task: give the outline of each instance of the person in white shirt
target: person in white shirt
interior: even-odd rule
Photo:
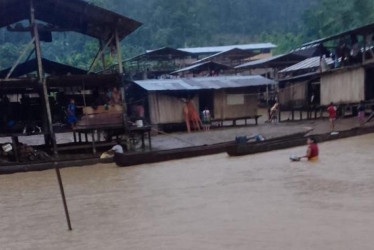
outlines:
[[[114,146],[109,150],[103,153],[100,157],[101,159],[112,158],[116,153],[121,154],[125,153],[124,152],[123,148],[121,144],[121,142],[122,141],[118,140],[116,141],[116,145]]]
[[[111,150],[110,151],[114,152],[112,153],[116,153],[123,154],[124,153],[123,148],[121,145],[117,144],[118,145],[113,146]]]

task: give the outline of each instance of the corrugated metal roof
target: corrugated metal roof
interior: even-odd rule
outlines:
[[[199,63],[207,61],[211,61],[216,58],[223,57],[230,58],[235,57],[241,59],[251,57],[257,54],[254,54],[256,53],[247,50],[239,49],[236,48],[232,49],[214,54],[210,56],[204,57],[204,58],[197,61],[194,63]]]
[[[146,80],[134,81],[134,83],[148,91],[166,91],[189,90],[218,89],[238,88],[268,85],[272,85],[277,84],[275,81],[258,75],[251,75],[249,76],[235,76],[213,77],[187,78],[166,79],[162,80]]]
[[[169,74],[174,74],[182,72],[189,71],[195,69],[197,69],[210,64],[211,65],[212,65],[227,69],[231,67],[221,64],[210,61],[206,61],[208,62],[204,62],[192,65],[181,69],[173,72]]]
[[[167,47],[157,49],[153,50],[146,50],[146,53],[141,54],[126,60],[127,61],[135,61],[145,59],[164,59],[171,60],[175,58],[181,58],[190,56],[193,54],[173,48]]]
[[[302,47],[307,46],[309,46],[326,42],[332,40],[333,40],[350,35],[361,35],[365,33],[369,33],[374,31],[374,23],[370,23],[370,24],[365,25],[357,28],[348,30],[331,36],[306,43],[302,45]]]
[[[258,43],[256,44],[249,44],[237,45],[217,46],[205,47],[185,48],[179,48],[179,50],[197,54],[208,53],[217,53],[226,51],[234,49],[250,50],[265,49],[271,49],[276,47],[277,46],[271,43]]]
[[[283,73],[301,70],[307,69],[316,68],[320,67],[320,56],[316,57],[309,58],[296,64],[282,70],[278,73]],[[330,65],[334,63],[334,60],[330,58],[326,58],[326,62],[329,66]]]
[[[275,56],[262,59],[251,61],[235,67],[236,68],[243,68],[257,65],[264,64],[271,61],[275,60],[282,57],[283,56],[285,55],[283,54],[281,55],[279,55]]]
[[[256,68],[265,66],[267,67],[271,67],[273,63],[274,65],[281,64],[281,63],[286,64],[285,66],[292,65],[290,64],[296,63],[304,59],[305,57],[296,54],[291,53],[285,54],[284,54],[266,58],[252,61],[244,64],[234,67],[238,69],[243,68]]]
[[[302,80],[307,79],[311,80],[312,79],[316,79],[320,77],[320,72],[310,72],[312,73],[308,73],[300,75],[289,77],[290,78],[278,79],[279,84],[280,83],[285,82],[293,82]]]

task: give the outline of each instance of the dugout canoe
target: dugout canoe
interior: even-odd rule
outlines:
[[[289,136],[276,138],[260,142],[252,142],[244,144],[239,144],[231,145],[227,146],[226,151],[228,155],[233,156],[240,156],[252,154],[274,150],[284,149],[299,146],[306,145],[306,139],[305,134],[300,133]],[[328,133],[312,135],[318,143],[334,140],[367,134],[374,133],[374,127],[357,127],[349,130],[341,131],[337,133]]]
[[[230,142],[221,143],[217,144],[197,146],[184,148],[180,148],[171,150],[164,150],[144,152],[135,152],[119,154],[115,154],[114,159],[115,162],[118,166],[123,167],[136,165],[149,163],[153,163],[171,160],[202,156],[227,152],[227,148],[235,148],[237,144],[234,140]],[[292,138],[296,137],[298,138],[304,135],[310,131],[305,131],[305,132],[284,136],[268,140],[261,142],[261,145],[271,143],[275,141],[285,141]],[[267,150],[271,150],[270,148]],[[305,144],[305,138],[304,141]]]
[[[240,143],[236,143],[232,145],[228,145],[226,148],[226,151],[229,156],[239,156],[269,151],[276,150],[293,147],[303,145],[306,143],[306,138],[305,136],[309,131],[297,133],[290,135],[279,137],[267,140],[255,142]]]

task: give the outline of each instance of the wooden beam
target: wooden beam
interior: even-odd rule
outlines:
[[[122,80],[123,76],[123,69],[122,56],[120,42],[119,37],[118,30],[116,27],[115,33],[115,37],[116,47],[118,62],[119,72],[121,79],[121,86],[120,91],[122,100],[123,112],[123,120],[125,128],[127,128],[127,107],[126,100],[125,87]]]
[[[109,46],[110,42],[111,44],[114,38],[114,34],[108,41],[103,48],[100,48],[91,64],[87,73],[87,75],[92,72],[93,68],[96,64],[97,60],[97,58],[101,57],[101,56],[103,53],[105,48]]]
[[[54,32],[66,32],[73,31],[72,29],[62,28],[61,28],[54,26],[48,27],[50,26],[42,26],[38,28],[39,31]],[[7,26],[7,31],[12,32],[31,32],[33,31],[33,27],[32,26],[26,27],[15,27]]]
[[[20,55],[8,73],[5,79],[8,80],[15,69],[19,64],[22,59],[25,55],[29,49],[30,45],[31,47],[32,45],[35,41],[35,37],[33,37],[33,39],[28,43],[26,47]]]
[[[367,34],[364,34],[363,38],[364,42],[363,47],[364,45],[363,49],[365,50],[363,50],[362,59],[363,64],[366,60],[366,49],[367,45],[366,47],[367,43]]]
[[[49,134],[51,138],[52,142],[54,155],[57,156],[58,154],[57,149],[57,145],[54,132],[53,131],[52,118],[49,100],[47,87],[46,84],[46,80],[44,77],[43,67],[42,63],[41,50],[39,36],[38,29],[35,18],[35,11],[34,7],[33,0],[30,0],[30,19],[33,30],[32,34],[35,41],[34,43],[35,47],[35,51],[37,60],[38,68],[38,80],[40,85],[42,85],[43,97],[46,110]]]
[[[118,30],[116,28],[115,33],[115,38],[117,54],[118,62],[119,72],[122,76],[123,72],[123,66],[122,59],[121,48],[119,38]]]
[[[106,68],[105,57],[104,52],[102,55],[101,53],[101,58],[103,70],[107,69]],[[100,50],[104,50],[105,48],[104,49],[104,44],[102,40],[100,38],[99,42],[100,46]]]

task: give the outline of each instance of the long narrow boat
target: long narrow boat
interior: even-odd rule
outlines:
[[[231,156],[239,156],[257,153],[294,147],[304,145],[306,144],[306,138],[301,134],[296,134],[292,137],[282,137],[260,142],[256,142],[243,144],[239,144],[231,145],[226,148],[226,152]],[[329,133],[313,135],[313,136],[317,142],[325,142],[327,141],[341,139],[354,136],[362,135],[370,133],[374,133],[374,127],[365,127],[363,128],[354,128],[349,130],[343,131],[336,133]]]
[[[257,153],[264,152],[281,149],[288,148],[305,144],[305,135],[309,132],[300,132],[302,133],[291,134],[293,135],[279,137],[267,140],[254,142],[241,143],[237,143],[233,145],[228,145],[226,148],[226,152],[231,156],[239,156]]]
[[[304,134],[302,133],[272,139],[261,142],[252,142],[248,143],[243,147],[239,149],[237,144],[234,141],[225,143],[169,150],[144,152],[121,154],[115,155],[114,160],[119,166],[129,166],[147,163],[152,163],[176,159],[214,154],[226,152],[232,156],[236,156],[269,151],[277,149],[287,148],[306,144]],[[65,167],[90,165],[102,162],[99,158],[88,157],[79,159],[61,160],[49,162],[14,164],[7,166],[0,166],[0,174],[7,174],[19,172],[44,170],[59,167]],[[355,128],[345,131],[340,131],[339,134],[331,135],[330,133],[315,135],[314,136],[318,142],[322,142],[350,137],[372,133],[374,133],[374,127],[364,127],[362,128]],[[107,161],[109,164],[110,160]]]
[[[138,152],[119,154],[115,154],[114,160],[117,165],[122,167],[142,164],[159,162],[201,156],[222,153],[226,152],[227,148],[236,147],[236,142],[234,141],[222,143],[209,145],[196,146],[184,148],[180,148],[171,150],[164,150],[144,152]],[[273,143],[279,141],[285,141],[304,136],[308,132],[299,133],[276,138],[257,143],[259,144],[265,145]],[[256,143],[254,145],[258,144]]]
[[[305,135],[309,132],[303,132],[258,142],[250,142],[242,144],[239,144],[233,141],[225,143],[184,148],[170,150],[166,150],[143,152],[128,153],[120,154],[115,154],[114,161],[118,166],[123,167],[149,163],[153,163],[172,160],[215,154],[226,152],[231,156],[239,156],[288,148],[304,145],[306,145],[306,139]],[[328,133],[324,134],[313,135],[318,142],[322,142],[339,139],[371,133],[374,133],[374,127],[367,127],[363,128],[355,128],[346,131],[342,131],[337,134]]]

